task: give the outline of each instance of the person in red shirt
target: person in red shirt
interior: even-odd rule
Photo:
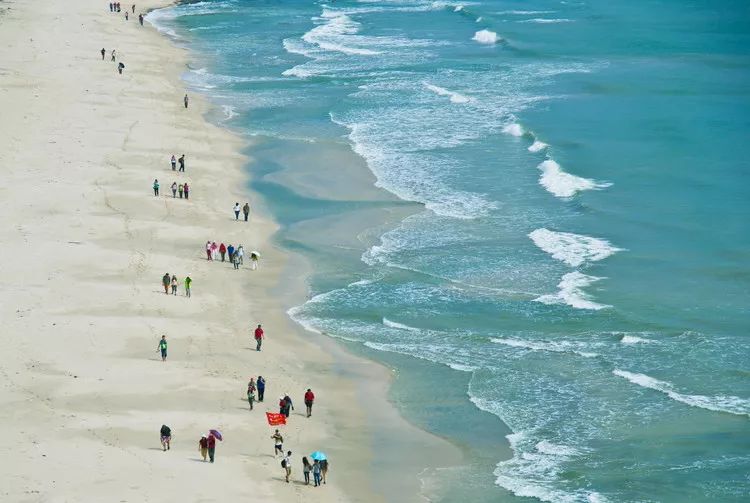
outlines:
[[[264,332],[260,324],[258,324],[258,325],[254,332],[254,337],[256,341],[256,351],[261,351],[262,339],[263,341],[264,336]]]
[[[207,460],[208,446],[208,440],[207,438],[204,434],[199,441],[199,449],[204,462]]]
[[[210,459],[210,463],[214,463],[215,453],[216,442],[216,438],[213,434],[209,434],[207,438],[208,454]]]
[[[313,392],[308,388],[304,396],[304,400],[307,410],[307,418],[311,417],[313,403],[315,397]]]
[[[225,260],[225,254],[226,256],[227,249],[224,243],[222,242],[219,247],[219,251],[221,256],[221,261],[224,262]]]

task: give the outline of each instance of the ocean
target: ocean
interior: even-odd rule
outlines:
[[[147,21],[194,51],[184,80],[216,103],[216,120],[255,139],[252,187],[282,226],[276,242],[310,260],[309,299],[289,312],[303,326],[341,340],[352,350],[388,364],[399,371],[390,398],[410,421],[454,443],[465,453],[464,460],[437,460],[435,469],[422,473],[424,496],[432,501],[669,502],[750,501],[750,190],[750,162],[744,149],[750,139],[750,3],[664,0],[504,1],[351,0],[319,1],[215,0],[184,4],[148,14]],[[362,177],[388,195],[378,198],[360,190]]]

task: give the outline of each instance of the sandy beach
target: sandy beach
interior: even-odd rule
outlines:
[[[391,501],[396,487],[401,501],[420,501],[418,474],[427,459],[451,459],[458,455],[454,448],[408,425],[387,402],[388,370],[350,355],[323,336],[305,333],[288,319],[278,293],[298,267],[271,239],[278,226],[266,215],[255,211],[255,195],[247,191],[245,140],[203,119],[210,106],[191,92],[189,109],[182,106],[186,89],[180,79],[187,56],[148,25],[140,26],[137,15],[170,2],[141,1],[126,22],[124,12],[111,15],[106,3],[71,0],[67,2],[0,2],[0,162],[4,181],[0,190],[3,219],[0,301],[4,323],[0,424],[5,427],[0,449],[9,468],[0,494],[4,501],[322,501]],[[293,483],[285,484],[264,411],[278,412],[278,397],[288,391],[297,406],[283,430],[286,448],[293,451]],[[247,258],[239,271],[226,262],[206,260],[204,248],[207,239],[261,252],[260,270],[250,271]],[[369,467],[378,462],[371,435],[375,429],[403,446],[404,456],[381,471],[391,480],[372,481]],[[303,486],[301,457],[315,450],[325,451],[332,461],[328,484],[319,490]],[[196,442],[211,427],[224,432],[213,466],[201,461]],[[249,411],[244,389],[250,376],[267,377],[266,400]],[[178,295],[165,295],[160,279],[166,272],[178,276]],[[169,424],[173,435],[171,451],[163,452],[159,443],[159,426]],[[255,352],[251,329],[262,322],[267,338],[261,352]],[[317,394],[312,418],[305,418],[302,397],[308,387]],[[251,204],[250,222],[234,221],[234,202]],[[190,200],[171,196],[172,182],[190,184]],[[162,363],[156,345],[163,334],[169,342],[168,360]],[[186,154],[186,172],[172,171],[169,160]],[[192,277],[192,297],[186,298],[182,280]],[[153,179],[159,179],[160,195],[153,196]],[[390,496],[376,486],[390,484]],[[126,65],[121,76],[116,70],[118,61]]]

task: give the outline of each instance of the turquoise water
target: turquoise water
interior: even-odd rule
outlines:
[[[254,187],[283,226],[278,241],[310,257],[319,267],[310,279],[311,300],[289,312],[301,324],[345,341],[404,370],[393,396],[416,422],[464,447],[470,459],[460,473],[440,475],[444,487],[432,497],[449,502],[468,495],[475,501],[747,501],[750,497],[750,270],[748,133],[750,129],[750,8],[746,2],[625,0],[432,2],[419,0],[388,0],[323,2],[218,0],[184,5],[150,14],[149,21],[196,51],[186,81],[214,98],[227,124],[257,138]],[[364,160],[380,187],[404,200],[420,203],[415,213],[354,251],[337,249],[293,230],[376,205],[342,192],[335,200],[304,192],[272,175],[324,160],[331,148],[349,148]],[[357,167],[341,165],[325,173],[337,179]],[[441,405],[415,412],[414,400]]]

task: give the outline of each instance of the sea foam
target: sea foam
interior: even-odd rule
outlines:
[[[390,320],[384,317],[382,320],[383,325],[388,327],[407,331],[416,332],[420,331],[420,329],[403,324],[396,322]]]
[[[523,128],[520,124],[516,123],[511,123],[503,127],[503,132],[512,136],[519,137],[524,136],[525,132]]]
[[[537,297],[534,301],[550,305],[557,304],[565,304],[578,309],[600,310],[611,306],[594,302],[590,300],[590,296],[583,291],[584,288],[604,278],[602,278],[583,274],[577,271],[573,271],[564,275],[558,285],[559,291],[554,294],[548,294]]]
[[[490,338],[491,342],[517,348],[526,349],[534,351],[545,351],[557,353],[569,353],[574,354],[588,358],[599,356],[595,353],[577,350],[578,345],[567,341],[561,341],[557,342],[551,341],[530,341],[503,337],[505,338]]]
[[[578,267],[587,262],[593,262],[602,260],[622,250],[615,247],[606,240],[572,233],[554,231],[544,228],[540,228],[533,231],[528,235],[538,247],[549,254],[554,258],[574,267]]]
[[[548,147],[548,144],[538,140],[534,140],[534,142],[526,149],[530,152],[536,153],[545,149]]]
[[[565,172],[555,160],[547,159],[538,165],[542,173],[538,182],[548,191],[557,197],[562,198],[568,198],[574,196],[577,192],[587,190],[599,190],[611,186],[611,183],[604,183],[576,176]]]
[[[423,81],[423,85],[429,90],[440,96],[447,96],[452,103],[459,104],[467,103],[471,101],[471,98],[463,95],[429,83]]]
[[[477,31],[472,38],[476,42],[489,45],[495,44],[502,39],[496,33],[485,29]]]
[[[665,394],[672,399],[690,406],[700,408],[717,412],[721,412],[750,417],[750,399],[742,398],[734,396],[715,396],[693,395],[684,394],[674,391],[673,385],[667,382],[659,380],[644,374],[634,373],[618,369],[614,369],[613,374],[639,386],[661,392]]]

